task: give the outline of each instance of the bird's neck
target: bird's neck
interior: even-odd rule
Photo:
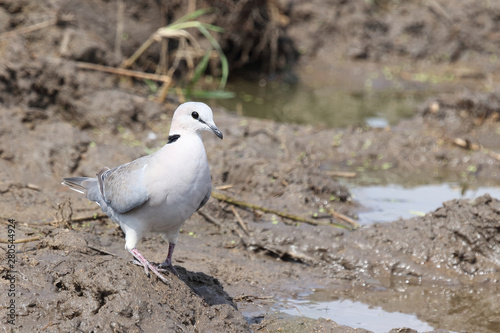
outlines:
[[[175,168],[179,168],[178,172],[183,173],[189,172],[196,173],[202,172],[199,168],[203,169],[203,173],[208,172],[204,169],[208,167],[206,163],[207,157],[203,142],[200,135],[196,133],[183,133],[177,134],[171,133],[169,136],[169,141],[161,149],[154,153],[154,157],[152,159],[152,164],[157,165],[161,168],[165,161],[169,161],[176,160]]]

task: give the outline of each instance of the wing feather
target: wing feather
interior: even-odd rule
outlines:
[[[149,160],[149,156],[145,156],[136,160],[98,174],[99,188],[107,204],[117,213],[122,214],[142,206],[150,198],[144,182],[144,176]]]

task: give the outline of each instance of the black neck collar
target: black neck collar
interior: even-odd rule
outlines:
[[[174,135],[169,135],[167,144],[170,144],[176,142],[180,137],[180,135],[178,134],[172,134]]]

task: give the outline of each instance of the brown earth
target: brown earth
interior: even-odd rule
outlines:
[[[486,195],[473,201],[455,200],[422,217],[369,226],[353,231],[332,227],[332,216],[317,220],[321,225],[294,222],[278,216],[232,206],[212,198],[202,212],[213,222],[196,213],[183,227],[173,261],[180,275],[167,274],[169,285],[144,275],[142,268],[132,265],[120,230],[106,218],[94,218],[98,207],[60,185],[62,176],[93,175],[103,166],[116,166],[154,150],[166,143],[170,118],[177,100],[162,106],[150,100],[147,85],[98,72],[78,69],[75,60],[111,64],[119,63],[113,50],[116,4],[108,1],[47,3],[24,1],[0,1],[0,33],[55,18],[56,13],[73,14],[75,18],[28,33],[20,32],[0,38],[0,205],[3,243],[7,242],[8,219],[16,219],[16,243],[15,285],[16,325],[8,324],[8,297],[2,296],[1,321],[5,331],[37,332],[76,331],[150,332],[175,331],[229,332],[250,331],[363,332],[325,319],[292,318],[278,312],[284,301],[298,294],[311,292],[312,286],[333,289],[332,293],[391,310],[412,313],[440,328],[458,331],[496,332],[500,327],[498,294],[500,238],[500,202]],[[499,117],[500,94],[465,92],[430,99],[415,117],[386,130],[361,127],[334,129],[284,124],[246,118],[215,108],[214,119],[225,136],[222,142],[208,135],[205,139],[215,189],[243,201],[306,217],[330,209],[354,217],[364,203],[351,200],[348,187],[330,176],[330,171],[351,171],[363,166],[356,182],[368,184],[373,178],[385,183],[423,183],[445,180],[468,183],[499,184],[499,158],[491,152],[500,150]],[[473,64],[484,77],[498,64],[489,60],[496,52],[499,11],[496,4],[450,6],[456,2],[407,3],[354,1],[329,4],[312,0],[281,11],[291,19],[287,31],[299,49],[316,50],[303,56],[300,69],[307,68],[306,60],[321,67],[331,46],[336,45],[335,61],[429,61],[435,66],[448,66],[448,60]],[[127,39],[120,52],[128,55],[161,24],[154,2],[126,2]],[[158,237],[147,238],[138,245],[145,256],[155,261],[163,260],[168,246]],[[9,289],[7,245],[2,243],[1,283]],[[449,41],[449,16],[462,43]],[[248,228],[248,234],[237,225],[234,207]],[[333,7],[339,20],[323,20]],[[326,34],[336,37],[335,42],[324,43]],[[402,31],[411,37],[409,43],[403,43]],[[464,140],[467,149],[457,146],[457,138]],[[410,19],[416,11],[421,14],[419,22]],[[358,63],[352,62],[343,65],[355,69]],[[350,49],[351,34],[358,36]],[[318,29],[336,24],[321,34]],[[443,14],[438,7],[453,8]],[[496,88],[493,72],[490,87]],[[481,143],[480,148],[466,143]],[[436,292],[444,297],[429,297]]]

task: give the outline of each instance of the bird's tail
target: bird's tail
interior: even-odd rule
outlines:
[[[100,186],[97,178],[83,177],[70,177],[68,178],[63,178],[62,184],[77,192],[84,194],[86,198],[97,203],[105,213],[109,215],[113,220],[113,216],[109,214],[106,201],[102,195]],[[98,175],[100,178],[101,171]]]
[[[62,184],[69,187],[71,189],[80,193],[87,195],[88,191],[93,188],[97,185],[97,180],[96,178],[84,177],[71,177],[67,178],[63,178],[63,180]]]

